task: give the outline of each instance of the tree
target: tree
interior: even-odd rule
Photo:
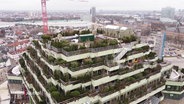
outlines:
[[[62,101],[61,100],[61,94],[57,91],[53,91],[52,93],[51,91],[51,96],[58,102]]]
[[[74,61],[70,63],[70,67],[73,68],[75,68],[79,66],[79,63],[76,61]]]

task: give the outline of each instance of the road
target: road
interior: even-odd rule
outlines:
[[[171,62],[172,64],[178,66],[182,68],[184,68],[184,58],[178,57],[180,58],[176,57],[165,57],[164,60],[167,61]]]

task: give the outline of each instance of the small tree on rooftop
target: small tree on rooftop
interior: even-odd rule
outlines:
[[[93,62],[91,58],[87,58],[83,60],[84,64],[93,64]]]
[[[67,62],[63,60],[64,59],[59,58],[55,60],[55,63],[61,65],[65,64]]]
[[[54,63],[55,59],[53,56],[48,56],[48,60],[50,63]]]
[[[52,93],[51,91],[51,96],[58,102],[62,101],[61,100],[61,94],[57,91],[53,91]]]
[[[74,61],[70,63],[70,67],[73,68],[75,68],[79,66],[79,63],[76,61]]]

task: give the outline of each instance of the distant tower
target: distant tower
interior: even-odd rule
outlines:
[[[162,8],[161,13],[162,17],[174,19],[175,13],[175,8],[167,7],[166,8]]]
[[[96,22],[96,9],[97,8],[93,7],[90,9],[90,13],[92,18],[92,22]]]

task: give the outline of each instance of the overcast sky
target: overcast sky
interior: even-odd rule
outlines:
[[[47,9],[50,10],[88,10],[93,6],[94,6],[98,9],[96,10],[161,10],[162,7],[166,7],[168,6],[173,7],[177,9],[184,9],[184,0],[49,0],[47,3]],[[41,10],[41,0],[0,0],[0,10]],[[84,2],[81,2],[79,1],[83,1]],[[87,1],[89,2],[85,2],[85,1]]]

